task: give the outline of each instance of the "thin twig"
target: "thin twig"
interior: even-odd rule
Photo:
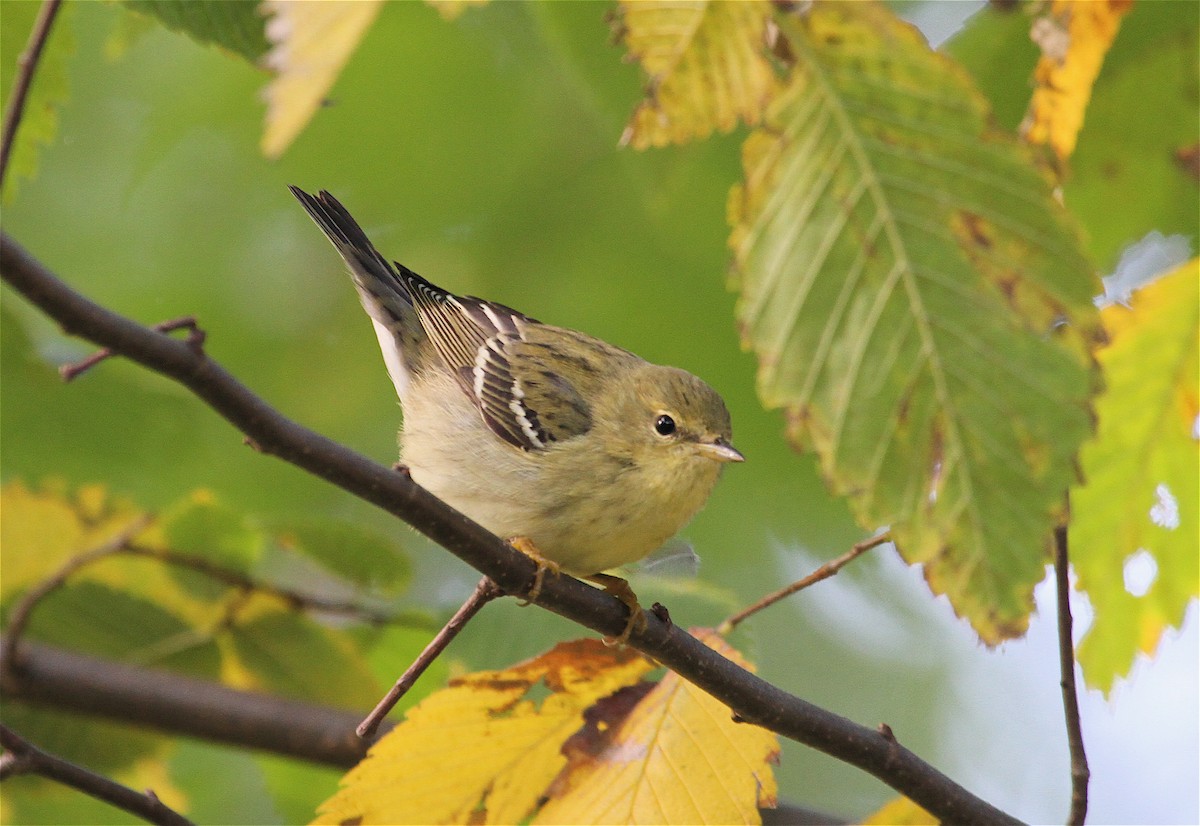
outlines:
[[[0,724],[0,741],[6,752],[0,779],[21,774],[33,774],[51,779],[112,805],[151,823],[167,826],[191,826],[192,822],[161,802],[152,791],[140,793],[99,774],[41,750],[18,735],[6,726]]]
[[[1067,526],[1058,526],[1054,533],[1056,582],[1057,586],[1059,649],[1060,658],[1061,686],[1071,766],[1071,807],[1067,823],[1071,826],[1081,826],[1085,821],[1088,804],[1088,789],[1090,774],[1083,740],[1075,677],[1075,658],[1073,644],[1073,621],[1069,603],[1070,594]]]
[[[204,557],[167,549],[161,549],[130,543],[120,550],[127,555],[145,557],[198,572],[214,580],[235,588],[275,596],[298,608],[358,618],[376,625],[386,625],[397,619],[393,612],[373,609],[353,601],[331,599],[260,581],[234,570],[216,564]]]
[[[32,614],[38,603],[51,593],[64,585],[69,577],[78,570],[98,560],[121,552],[137,533],[141,532],[150,522],[150,517],[142,515],[135,519],[119,533],[92,549],[84,551],[70,558],[55,572],[25,594],[10,615],[8,627],[4,633],[4,653],[0,661],[0,674],[6,673],[20,662],[20,640]]]
[[[24,110],[27,96],[44,46],[48,38],[53,22],[61,4],[61,0],[46,0],[41,7],[25,49],[17,61],[17,72],[8,107],[5,111],[0,139],[0,190],[6,180],[11,152],[15,142],[15,138]]]
[[[465,602],[431,641],[366,718],[355,729],[360,738],[367,738],[372,736],[384,718],[462,629],[484,605],[505,593],[485,574]]]
[[[870,549],[891,541],[891,536],[888,531],[858,543],[841,556],[824,564],[805,577],[781,589],[762,598],[753,604],[726,619],[718,628],[718,633],[727,634],[738,624],[754,614],[807,587],[835,575],[847,564]]]
[[[170,320],[153,325],[152,329],[164,333],[170,332],[180,329],[186,329],[190,332],[184,341],[201,353],[206,334],[199,326],[195,316],[187,316]],[[108,348],[104,348],[78,362],[59,366],[59,372],[64,381],[71,381],[98,364],[115,355],[114,351]]]
[[[268,454],[289,462],[398,517],[482,573],[487,574],[506,594],[527,595],[534,575],[534,562],[406,477],[286,418],[219,365],[177,340],[151,330],[78,294],[0,229],[0,273],[6,281],[68,332],[91,340],[182,384],[255,442]],[[1016,819],[975,795],[906,748],[892,746],[880,734],[789,693],[731,662],[693,636],[650,616],[646,629],[632,635],[629,643],[723,703],[746,720],[829,754],[876,776],[942,820],[958,823],[1015,823]],[[627,622],[627,609],[618,600],[569,576],[549,578],[537,604],[602,635],[620,634]]]

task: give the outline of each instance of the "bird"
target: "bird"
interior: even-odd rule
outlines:
[[[386,367],[401,404],[403,421],[399,436],[400,463],[418,485],[534,559],[538,570],[525,602],[537,601],[547,571],[565,572],[597,583],[628,606],[630,617],[618,643],[646,625],[644,613],[627,581],[606,571],[644,559],[672,537],[704,506],[725,465],[745,461],[732,442],[731,418],[723,398],[709,384],[679,368],[658,365],[585,333],[540,322],[501,303],[447,292],[401,264],[385,260],[347,209],[326,190],[312,195],[292,185],[288,187],[345,261],[362,305],[373,324]]]

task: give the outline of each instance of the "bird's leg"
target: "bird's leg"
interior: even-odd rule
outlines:
[[[624,630],[618,638],[605,638],[605,644],[613,646],[626,644],[634,630],[643,631],[648,627],[644,609],[640,605],[636,595],[625,579],[610,574],[596,574],[585,578],[600,585],[605,591],[619,600],[629,608],[630,615]]]
[[[543,556],[529,537],[525,536],[518,536],[508,539],[510,545],[533,560],[537,566],[533,584],[524,601],[519,604],[523,607],[535,602],[540,594],[546,572],[561,573],[561,568],[557,563]]]

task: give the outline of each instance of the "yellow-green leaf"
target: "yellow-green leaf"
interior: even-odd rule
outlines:
[[[889,525],[905,558],[925,565],[926,578],[989,643],[1024,632],[1032,606],[1032,588],[1043,577],[1047,542],[1074,476],[1073,456],[1092,428],[1088,407],[1096,380],[1089,349],[1098,322],[1091,299],[1100,286],[1081,250],[1078,235],[1023,145],[993,126],[986,101],[952,60],[931,51],[917,32],[875,3],[817,3],[805,16],[779,18],[794,60],[790,81],[743,148],[745,182],[731,193],[730,210],[744,340],[759,357],[758,389],[766,405],[786,407],[795,444],[816,449],[830,487],[847,497],[864,528]]]
[[[1032,143],[1049,145],[1061,161],[1067,159],[1073,151],[1091,95],[1093,85],[1124,16],[1132,5],[1132,0],[1054,0],[1050,13],[1035,20],[1032,35],[1043,51],[1035,71],[1036,85],[1022,130],[1024,137]]]
[[[1088,683],[1109,690],[1115,678],[1127,674],[1137,653],[1152,653],[1166,628],[1181,626],[1188,603],[1200,593],[1200,557],[1197,553],[1197,537],[1200,533],[1197,426],[1200,323],[1200,262],[1194,260],[1132,295],[1132,310],[1116,303],[1102,313],[1111,342],[1098,352],[1107,385],[1097,404],[1098,428],[1096,437],[1081,453],[1084,483],[1072,491],[1069,545],[1080,588],[1086,591],[1096,614],[1078,653]],[[1142,576],[1153,581],[1127,584],[1124,575],[1127,563],[1148,565]]]
[[[650,78],[645,98],[637,107],[621,140],[639,149],[707,137],[712,131],[729,132],[741,121],[756,125],[776,86],[775,74],[765,55],[765,30],[771,7],[763,0],[728,2],[720,0],[623,0],[620,5],[619,33],[631,56],[639,62]]]
[[[271,16],[267,25],[267,36],[273,47],[263,60],[275,77],[265,91],[267,106],[266,124],[261,143],[262,152],[269,158],[278,158],[299,134],[316,112],[346,63],[375,19],[381,7],[380,0],[360,0],[356,2],[334,2],[330,0],[309,0],[305,2],[285,2],[281,0],[264,0],[263,7]]]
[[[634,651],[608,649],[594,639],[560,644],[547,653],[503,671],[478,672],[452,681],[449,687],[430,696],[409,712],[405,721],[376,744],[362,763],[347,774],[338,793],[320,808],[317,823],[517,823],[530,814],[543,791],[567,761],[559,751],[564,741],[583,724],[583,711],[596,700],[638,680],[654,666]]]
[[[759,807],[774,807],[777,789],[771,765],[780,753],[776,735],[760,727],[735,723],[727,706],[671,671],[614,727],[600,727],[588,733],[587,744],[555,783],[549,801],[536,817],[534,823],[716,824],[761,822]],[[712,648],[746,668],[750,665],[714,632],[705,630],[692,632]]]
[[[124,5],[140,13],[154,18],[170,29],[183,33],[201,43],[218,46],[243,57],[252,62],[257,61],[269,48],[264,32],[264,21],[257,2],[230,2],[226,0],[124,0]]]

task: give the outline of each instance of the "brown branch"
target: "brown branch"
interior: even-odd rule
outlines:
[[[484,575],[469,597],[427,646],[370,713],[356,728],[357,735],[364,738],[371,737],[389,712],[473,617],[489,602],[504,594],[491,579]]]
[[[843,555],[824,564],[805,577],[763,598],[728,618],[718,628],[720,634],[727,634],[738,624],[754,614],[799,591],[835,575],[847,564],[870,549],[891,541],[891,536],[888,531],[858,543]]]
[[[536,573],[533,561],[441,501],[406,477],[285,418],[205,355],[184,343],[138,324],[84,298],[43,267],[5,233],[0,233],[0,275],[71,334],[82,336],[183,384],[269,454],[283,459],[395,515],[491,579],[507,594],[527,595]],[[889,742],[878,733],[785,692],[726,659],[690,635],[650,615],[645,629],[631,635],[630,644],[723,702],[744,719],[819,750],[873,774],[941,819],[958,823],[1013,823],[1015,819],[965,789],[908,750]],[[620,635],[626,624],[626,607],[614,598],[568,576],[549,575],[536,604],[606,636]]]
[[[1071,807],[1067,823],[1071,826],[1081,826],[1085,821],[1088,805],[1088,789],[1090,773],[1083,740],[1075,677],[1075,658],[1073,646],[1073,621],[1069,603],[1070,594],[1067,526],[1056,527],[1054,534],[1055,563],[1058,609],[1058,626],[1061,686],[1071,766]]]
[[[139,517],[116,535],[93,549],[82,552],[70,558],[56,571],[24,595],[14,608],[3,636],[5,650],[0,658],[0,673],[8,671],[21,656],[21,638],[35,608],[45,597],[65,584],[68,577],[82,568],[99,560],[122,551],[136,534],[143,530],[150,521],[148,517]]]
[[[0,743],[6,751],[3,767],[0,771],[0,780],[21,774],[32,774],[54,780],[130,813],[149,822],[166,826],[191,826],[192,822],[164,804],[150,791],[139,793],[106,777],[39,749],[4,725],[0,725]]]
[[[0,129],[0,190],[6,180],[11,153],[19,125],[23,115],[27,96],[43,49],[62,0],[45,0],[39,12],[25,49],[17,60],[17,73],[8,106],[4,114],[3,125]]]

